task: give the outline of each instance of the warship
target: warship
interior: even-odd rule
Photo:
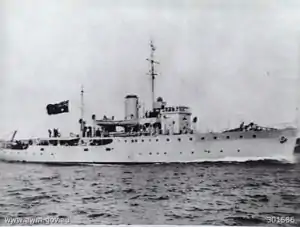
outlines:
[[[16,130],[13,135],[12,139],[1,143],[0,154],[0,160],[7,161],[38,163],[76,164],[81,163],[93,164],[165,163],[177,163],[211,161],[235,161],[241,159],[251,160],[268,159],[288,159],[292,157],[296,141],[297,127],[288,127],[280,128],[260,126],[252,122],[248,124],[242,123],[239,127],[224,131],[216,132],[200,132],[197,128],[198,118],[192,115],[190,107],[183,105],[170,106],[162,97],[155,97],[155,84],[156,74],[155,65],[159,63],[154,59],[155,48],[151,40],[150,45],[151,54],[147,59],[150,63],[149,74],[151,78],[151,86],[152,108],[148,111],[142,110],[138,95],[130,94],[125,97],[125,115],[123,120],[105,117],[98,119],[94,113],[91,117],[92,121],[92,126],[87,126],[84,116],[84,88],[81,89],[81,116],[79,120],[79,133],[63,136],[57,129],[49,130],[49,138],[30,138],[23,140],[15,140]],[[48,104],[46,108],[49,116],[69,112],[69,100],[54,104]]]

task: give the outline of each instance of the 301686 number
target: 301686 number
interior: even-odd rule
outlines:
[[[266,219],[267,223],[270,224],[296,224],[296,221],[294,217],[290,216],[283,217],[275,216],[267,216]]]

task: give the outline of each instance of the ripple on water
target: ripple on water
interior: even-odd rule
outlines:
[[[54,167],[39,165],[26,165],[29,170],[25,180],[21,180],[19,171],[15,164],[0,164],[1,177],[6,180],[0,180],[0,193],[5,196],[0,197],[0,217],[9,216],[17,217],[46,216],[65,217],[64,214],[72,214],[71,224],[170,224],[247,225],[264,225],[266,216],[294,217],[300,220],[300,197],[299,193],[300,183],[300,165],[289,165],[274,163],[253,162],[249,163],[213,163],[170,165],[163,164],[157,165],[118,165]],[[12,170],[10,174],[6,174],[8,169]]]

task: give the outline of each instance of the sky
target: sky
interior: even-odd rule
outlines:
[[[145,60],[150,54],[149,42],[151,38],[157,47],[155,57],[160,63],[157,67],[156,96],[160,96],[171,105],[185,105],[191,107],[194,116],[199,117],[198,130],[221,130],[239,125],[242,120],[248,122],[253,121],[262,125],[275,125],[296,121],[296,108],[300,101],[298,93],[299,87],[299,56],[300,2],[296,0],[242,0],[194,0],[126,1],[102,0],[0,0],[0,137],[10,137],[13,130],[18,130],[18,137],[37,136],[46,136],[49,128],[59,128],[64,136],[79,130],[80,106],[80,89],[83,84],[85,91],[85,117],[88,123],[94,113],[99,119],[105,115],[124,119],[124,97],[128,94],[136,94],[149,108],[151,104],[151,81],[148,75],[149,63]],[[70,112],[65,114],[50,116],[46,114],[46,105],[70,99]]]

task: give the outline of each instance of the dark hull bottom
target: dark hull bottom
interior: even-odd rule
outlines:
[[[155,163],[151,162],[108,162],[110,163],[104,162],[34,162],[16,161],[0,160],[0,162],[10,163],[21,164],[35,164],[39,165],[58,166],[78,166],[99,165],[128,165],[126,166],[133,165],[150,165],[161,164],[165,165],[178,164],[192,164],[203,163],[201,164],[210,163],[228,163],[226,164],[240,162],[238,161],[211,161],[191,162],[159,162]],[[264,159],[260,160],[246,160],[241,162],[244,163],[251,163],[256,162],[254,163],[261,162],[270,162],[281,163],[280,161],[273,159]]]
[[[107,165],[131,165],[150,164],[175,164],[184,163],[182,162],[163,162],[159,163],[147,162],[109,162],[32,162],[20,161],[16,161],[0,160],[2,162],[11,163],[15,163],[38,164],[53,165],[57,166],[58,165],[66,166],[83,165],[91,165],[96,164],[96,165],[100,164]]]

